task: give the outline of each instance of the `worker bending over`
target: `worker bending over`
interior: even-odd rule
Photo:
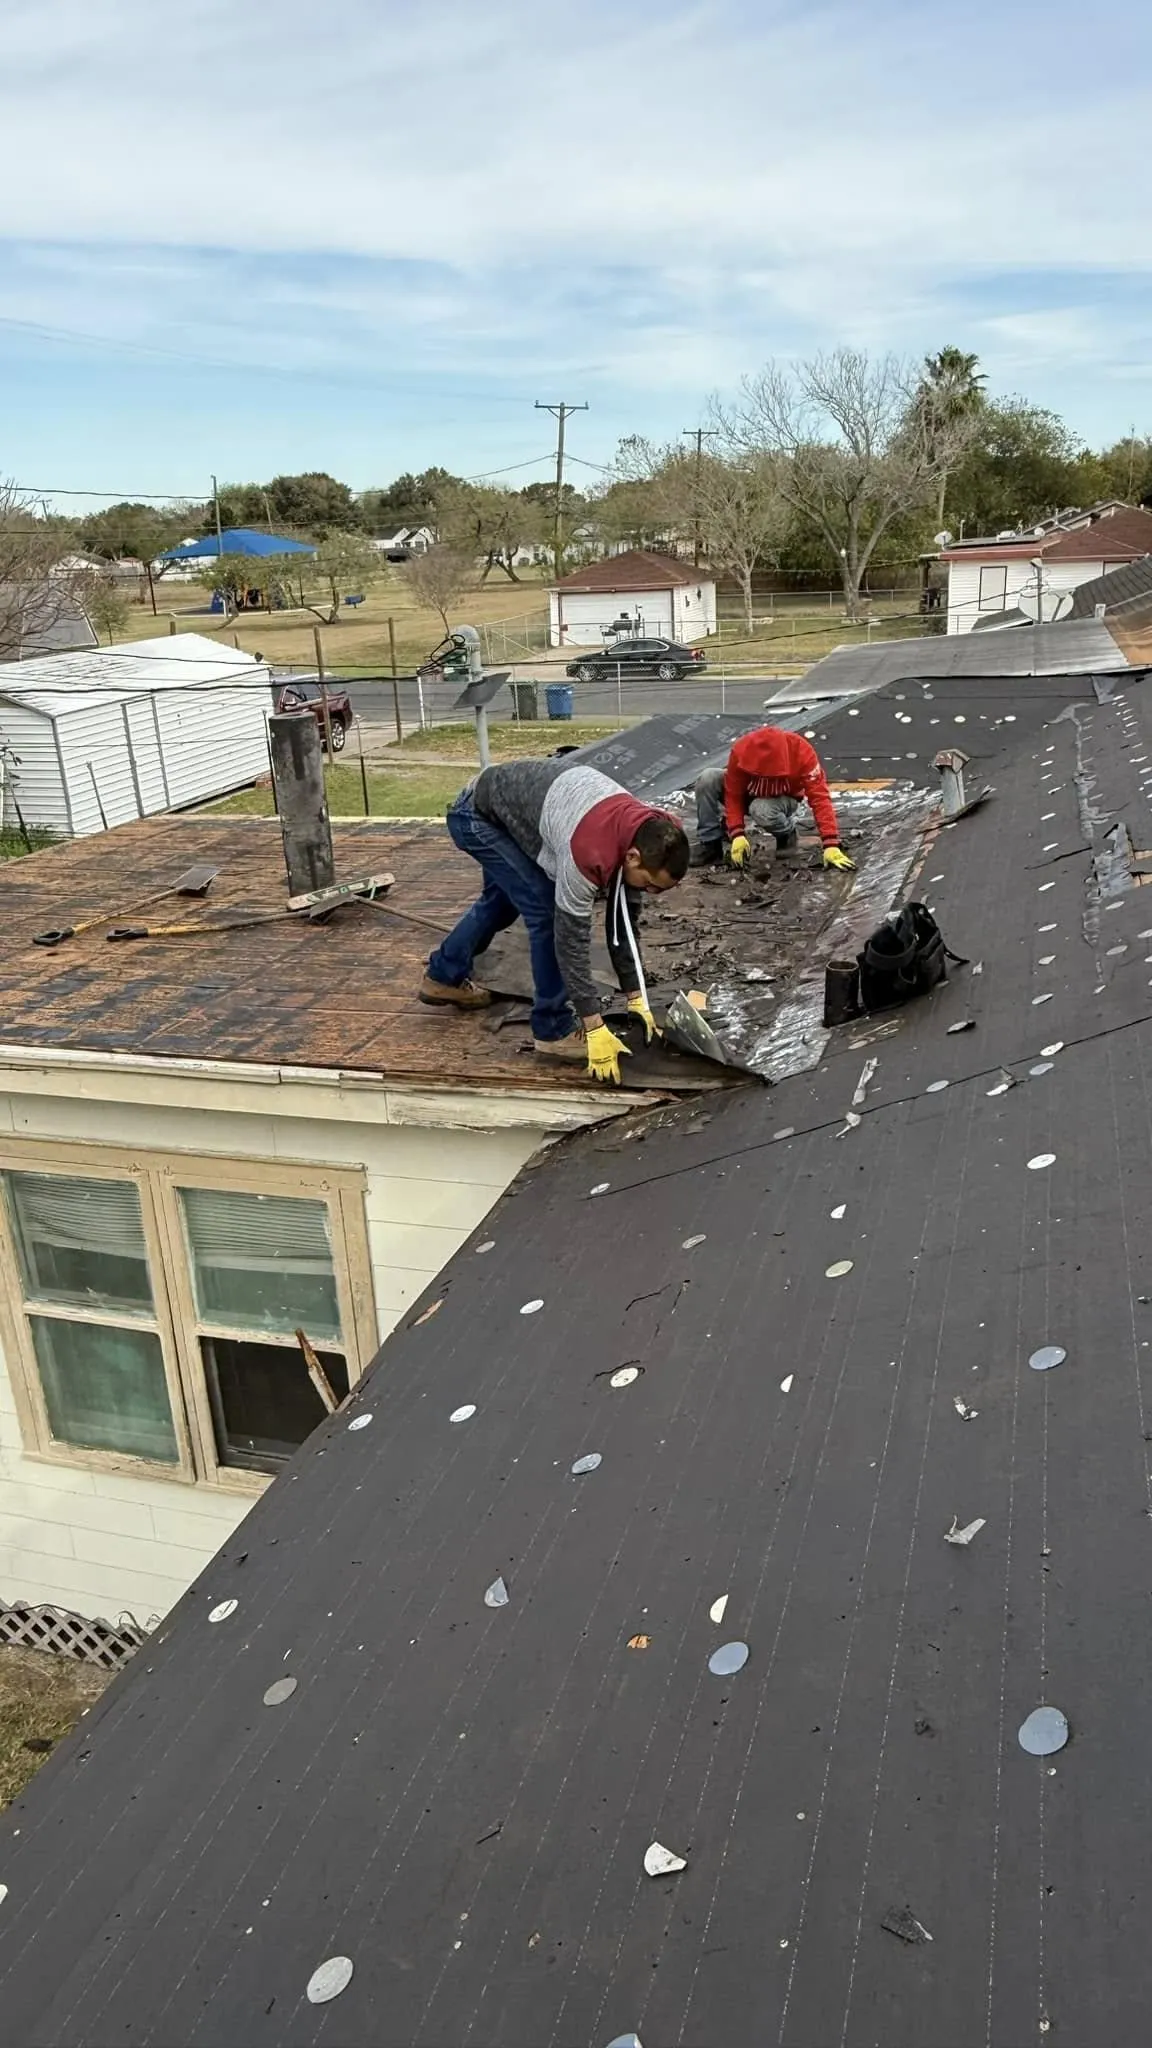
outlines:
[[[748,821],[775,835],[777,850],[789,850],[797,844],[797,817],[803,805],[808,803],[823,842],[825,866],[853,871],[855,864],[840,848],[837,818],[821,761],[809,741],[797,733],[767,725],[739,737],[731,748],[726,768],[705,771],[695,784],[699,844],[692,863],[697,867],[723,862],[725,830],[730,841],[730,859],[740,869],[749,857]]]
[[[657,1029],[648,1001],[635,928],[644,894],[668,891],[681,880],[689,864],[689,845],[681,824],[667,814],[642,803],[596,769],[562,759],[517,760],[487,768],[459,794],[447,812],[447,826],[455,845],[479,863],[485,880],[482,895],[428,960],[419,998],[425,1003],[469,1009],[488,1005],[491,993],[470,980],[475,957],[520,916],[527,927],[534,986],[532,1027],[535,1050],[543,1056],[586,1060],[590,1076],[619,1084],[621,1055],[629,1050],[604,1022],[591,962],[592,913],[598,897],[607,898],[606,936],[613,967],[630,1010],[640,1017],[649,1043]]]

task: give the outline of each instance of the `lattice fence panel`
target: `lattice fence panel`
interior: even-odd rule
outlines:
[[[132,1656],[148,1634],[146,1629],[126,1615],[115,1624],[86,1618],[52,1606],[8,1605],[0,1601],[0,1645],[63,1655],[98,1664],[107,1669],[117,1669]]]

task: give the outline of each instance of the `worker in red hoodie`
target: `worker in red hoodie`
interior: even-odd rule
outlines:
[[[726,768],[706,771],[695,783],[699,843],[692,862],[695,867],[723,863],[725,833],[730,841],[730,857],[736,868],[743,868],[750,854],[748,821],[773,834],[779,851],[791,850],[797,843],[797,816],[807,802],[823,842],[825,867],[853,871],[856,864],[841,849],[837,819],[821,761],[809,741],[795,732],[766,725],[740,737],[731,748]]]

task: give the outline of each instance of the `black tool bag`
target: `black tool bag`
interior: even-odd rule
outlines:
[[[968,962],[948,948],[933,915],[921,902],[910,902],[891,915],[871,936],[858,956],[861,1006],[869,1013],[894,1007],[928,991],[947,979],[947,962],[965,966]]]

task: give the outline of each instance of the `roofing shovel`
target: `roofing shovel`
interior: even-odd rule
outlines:
[[[172,894],[201,898],[205,896],[219,870],[218,866],[199,864],[188,869],[176,881],[137,900],[124,908],[129,912],[141,909]],[[126,914],[124,909],[118,911],[106,911],[63,928],[49,930],[34,936],[32,943],[44,947],[54,947],[75,936],[108,922],[112,918]]]

